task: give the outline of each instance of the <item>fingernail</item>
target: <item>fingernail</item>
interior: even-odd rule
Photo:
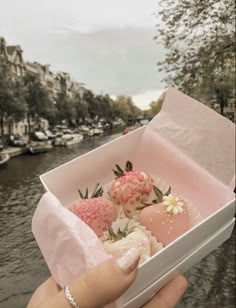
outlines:
[[[137,248],[130,248],[129,250],[125,252],[125,254],[118,258],[116,262],[117,262],[117,264],[122,271],[128,273],[132,272],[137,265],[139,261],[140,257],[140,254]]]

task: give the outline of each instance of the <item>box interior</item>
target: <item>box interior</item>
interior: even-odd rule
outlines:
[[[143,127],[135,131],[108,143],[57,168],[41,176],[41,179],[46,189],[55,195],[60,201],[66,207],[79,198],[78,189],[83,191],[88,187],[91,191],[98,181],[101,185],[109,183],[114,177],[112,170],[116,164],[124,166],[127,160],[133,161],[134,169],[144,170],[155,178],[159,178],[172,188],[172,192],[180,194],[191,202],[192,206],[197,209],[202,219],[206,218],[229,202],[234,199],[234,194],[222,183],[194,162],[166,140],[150,127]]]
[[[104,145],[52,170],[40,176],[40,178],[46,190],[54,194],[60,201],[62,205],[67,206],[79,198],[78,189],[84,191],[88,187],[91,191],[98,182],[102,185],[106,184],[115,178],[111,168],[115,168],[115,164],[123,165],[128,159],[132,160],[136,152],[139,145],[140,139],[146,127],[142,127],[134,131],[123,137],[119,138]]]

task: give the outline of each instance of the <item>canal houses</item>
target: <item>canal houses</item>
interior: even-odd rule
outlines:
[[[26,70],[25,61],[24,63],[23,56],[23,51],[19,45],[13,45],[7,46],[5,39],[2,37],[0,37],[0,64],[5,63],[10,69],[11,74],[13,78],[16,76],[20,77],[24,75]]]
[[[47,91],[51,100],[55,102],[56,98],[62,90],[69,98],[73,98],[77,92],[81,93],[84,91],[80,89],[83,85],[73,80],[72,76],[68,73],[64,72],[54,72],[50,70],[50,64],[42,64],[38,62],[34,62],[24,61],[23,56],[23,52],[22,48],[18,45],[7,45],[6,40],[2,37],[0,37],[0,65],[5,65],[8,67],[12,80],[18,77],[22,77],[28,74],[34,77]],[[3,118],[3,122],[2,125],[4,133],[9,135],[12,134],[16,135],[19,134],[28,134],[29,130],[27,118],[17,122],[12,119],[8,120]],[[35,129],[39,127],[43,130],[48,130],[48,121],[42,118],[36,120],[31,119],[32,129]]]

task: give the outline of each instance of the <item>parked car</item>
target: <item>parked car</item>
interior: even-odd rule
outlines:
[[[8,145],[11,146],[20,147],[24,147],[26,144],[25,139],[24,141],[23,136],[19,135],[10,135],[8,142]]]

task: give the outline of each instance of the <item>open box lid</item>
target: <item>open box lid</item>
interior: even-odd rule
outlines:
[[[192,159],[224,184],[233,190],[235,186],[235,125],[229,120],[203,104],[173,88],[169,87],[160,113],[148,124],[148,127],[156,131]]]

